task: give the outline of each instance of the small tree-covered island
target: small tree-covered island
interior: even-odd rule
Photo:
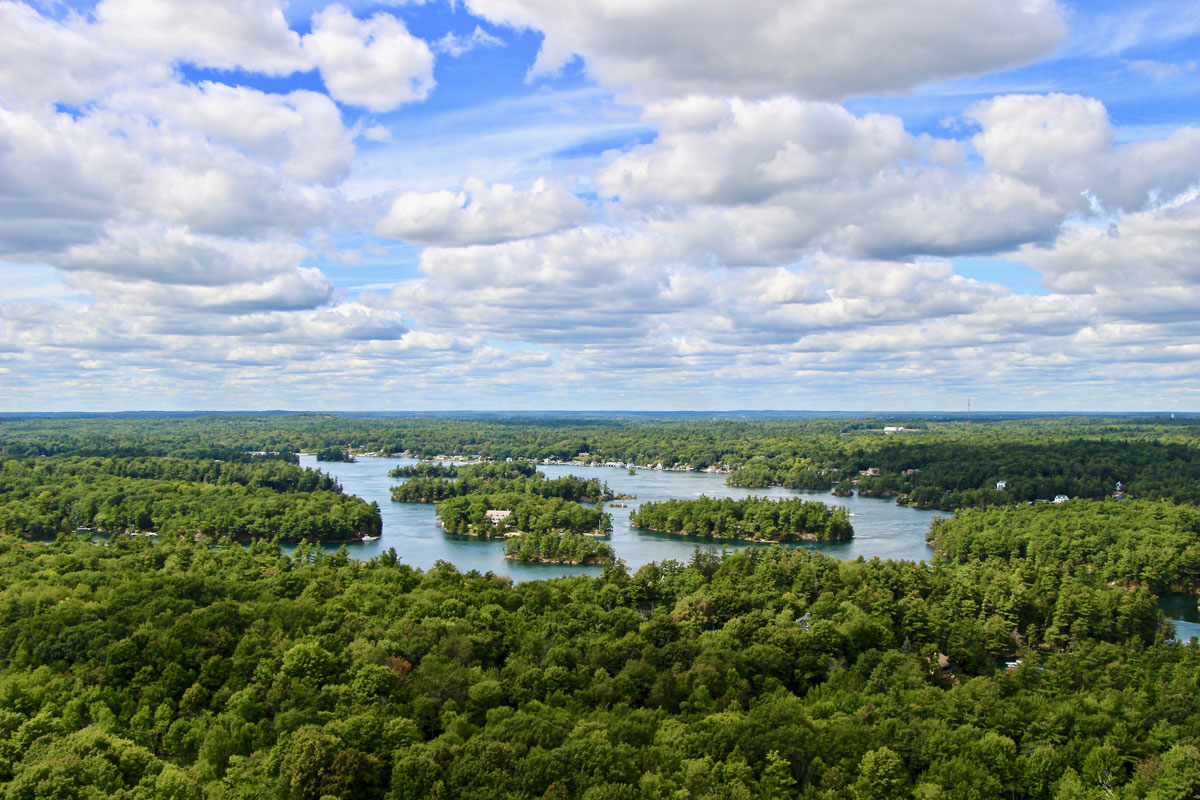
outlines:
[[[579,503],[559,498],[512,492],[493,494],[475,493],[452,498],[438,503],[435,508],[438,520],[447,533],[490,538],[503,537],[520,533],[533,534],[546,534],[557,531],[603,535],[611,531],[611,517],[600,508],[583,506]]]
[[[701,497],[693,500],[672,500],[644,503],[631,515],[631,522],[635,527],[658,532],[712,539],[733,539],[769,543],[804,541],[833,541],[853,538],[853,531],[846,509],[830,507],[820,502],[795,499],[773,500],[756,497],[738,499]]]
[[[388,476],[394,478],[454,478],[458,476],[458,466],[453,464],[445,464],[423,461],[416,464],[403,465],[395,467],[388,472]]]
[[[346,450],[336,446],[331,447],[324,447],[317,451],[316,458],[318,461],[331,462],[340,462],[353,463],[356,459]]]
[[[437,502],[453,497],[481,493],[526,493],[548,498],[557,498],[569,501],[595,503],[615,499],[614,493],[597,478],[586,479],[571,475],[551,479],[537,471],[534,463],[524,462],[485,462],[458,466],[421,463],[393,469],[388,473],[390,477],[408,477],[407,482],[391,488],[391,497],[394,502]]]

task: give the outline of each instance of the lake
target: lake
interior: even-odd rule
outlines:
[[[855,534],[851,541],[788,545],[818,550],[841,559],[876,557],[919,561],[930,557],[933,551],[924,541],[935,512],[902,506],[887,498],[834,497],[827,492],[770,488],[749,489],[725,486],[725,475],[697,472],[642,470],[630,476],[624,468],[547,465],[538,468],[550,478],[572,474],[585,478],[597,477],[618,494],[637,495],[636,499],[622,501],[626,507],[605,506],[613,521],[613,533],[607,540],[632,572],[648,562],[672,559],[687,562],[697,546],[738,548],[761,546],[746,543],[701,540],[633,530],[629,524],[629,515],[640,503],[674,498],[767,496],[772,498],[795,497],[817,500],[849,509]],[[508,576],[517,581],[578,574],[599,574],[603,567],[520,563],[504,560],[502,542],[446,534],[437,526],[433,504],[395,503],[390,500],[390,487],[403,481],[386,476],[393,466],[417,463],[417,459],[361,457],[354,463],[317,462],[312,455],[301,455],[301,465],[320,469],[336,478],[346,492],[379,503],[384,528],[379,540],[346,546],[353,557],[367,559],[393,547],[403,562],[426,570],[442,559],[465,571],[476,570]]]
[[[1176,638],[1182,641],[1187,641],[1194,637],[1200,637],[1200,611],[1197,604],[1197,597],[1189,595],[1163,595],[1158,598],[1158,607],[1173,623],[1176,629]]]
[[[822,491],[763,488],[753,489],[725,486],[725,474],[642,469],[630,476],[625,468],[545,465],[539,467],[550,479],[571,474],[586,478],[597,477],[618,494],[636,495],[636,499],[621,501],[626,507],[606,505],[613,522],[613,533],[607,540],[632,572],[646,563],[671,559],[688,562],[697,546],[734,549],[761,546],[747,543],[701,540],[635,530],[628,525],[631,512],[642,502],[694,498],[700,496],[739,498],[753,496],[776,498],[799,497],[849,509],[855,537],[850,541],[788,544],[820,551],[840,559],[871,558],[918,561],[930,559],[934,552],[924,541],[932,520],[939,512],[898,505],[892,499],[861,497],[837,497]],[[395,503],[390,500],[390,487],[404,480],[389,478],[387,472],[395,466],[417,463],[417,459],[361,457],[354,463],[317,462],[314,455],[300,455],[301,466],[320,469],[336,478],[346,492],[380,504],[383,527],[380,540],[346,545],[351,557],[367,560],[393,547],[403,563],[427,570],[440,560],[452,563],[461,571],[491,572],[520,581],[580,574],[599,574],[604,567],[522,563],[503,559],[503,542],[447,534],[437,526],[433,504]],[[1200,635],[1200,617],[1194,597],[1166,596],[1159,599],[1159,608],[1172,620],[1181,641]],[[331,553],[337,546],[326,546]]]
[[[714,541],[656,534],[630,528],[629,514],[648,500],[692,499],[704,494],[714,498],[803,498],[850,509],[855,538],[847,542],[798,542],[785,547],[806,547],[840,559],[875,558],[914,561],[928,560],[935,551],[924,542],[933,518],[942,512],[911,508],[883,498],[839,498],[827,492],[774,488],[749,489],[725,485],[725,475],[644,469],[631,476],[624,468],[588,467],[548,464],[537,468],[548,477],[574,476],[597,477],[618,494],[637,494],[636,500],[617,500],[626,507],[605,506],[612,517],[612,535],[606,540],[632,573],[644,564],[669,559],[687,562],[697,547],[762,547],[744,542]],[[383,535],[375,541],[346,546],[355,559],[370,559],[392,547],[404,563],[427,570],[439,561],[448,561],[462,571],[492,572],[521,581],[572,575],[599,575],[605,567],[523,563],[504,559],[504,542],[447,534],[438,527],[432,503],[391,503],[391,487],[404,480],[388,476],[388,470],[403,464],[415,464],[419,459],[361,457],[354,463],[318,462],[316,456],[301,456],[300,464],[335,476],[346,492],[377,503],[383,518]],[[1194,596],[1161,596],[1157,605],[1175,625],[1178,639],[1200,638],[1200,618]],[[324,548],[333,553],[337,545]]]

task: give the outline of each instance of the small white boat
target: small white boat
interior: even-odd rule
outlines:
[[[373,541],[378,540],[381,536],[362,536],[360,541]]]

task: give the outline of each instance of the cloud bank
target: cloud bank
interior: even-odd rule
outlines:
[[[1176,109],[1152,128],[1130,129],[1103,99],[1072,88],[1066,67],[1042,91],[1021,75],[1070,56],[1074,31],[1104,22],[1049,2],[773,3],[468,0],[456,14],[435,4],[400,5],[368,16],[351,4],[316,5],[299,24],[276,2],[102,0],[92,12],[51,15],[28,3],[0,0],[0,110],[0,269],[30,284],[0,296],[0,404],[11,409],[38,407],[621,408],[954,408],[969,395],[1006,408],[1193,408],[1200,390],[1200,127]],[[1153,84],[1189,80],[1186,60],[1149,73],[1126,58],[1136,41],[1090,55]],[[548,144],[562,129],[574,130],[573,147]]]

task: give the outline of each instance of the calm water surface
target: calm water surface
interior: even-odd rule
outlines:
[[[1200,610],[1195,596],[1185,595],[1165,595],[1158,598],[1158,605],[1160,609],[1175,625],[1177,639],[1186,641],[1194,637],[1200,637]]]
[[[538,468],[551,478],[572,474],[585,478],[597,477],[617,493],[636,495],[636,499],[620,501],[625,507],[606,505],[614,523],[609,542],[631,571],[649,562],[671,559],[687,562],[697,546],[743,548],[757,545],[724,541],[714,542],[635,530],[629,526],[629,515],[640,503],[675,498],[764,496],[774,498],[802,497],[849,509],[855,537],[848,542],[800,543],[786,545],[817,550],[840,559],[873,558],[920,561],[929,559],[934,552],[924,541],[932,520],[939,512],[899,506],[892,499],[833,496],[827,492],[776,488],[749,489],[725,486],[725,474],[640,470],[630,476],[624,468],[546,465]],[[403,481],[386,476],[393,466],[417,463],[417,459],[361,457],[354,463],[317,462],[313,455],[300,455],[300,465],[320,469],[337,478],[346,492],[380,504],[383,525],[381,539],[347,546],[352,557],[365,560],[393,547],[403,563],[429,570],[439,560],[449,561],[462,571],[492,572],[519,581],[579,574],[599,574],[603,567],[520,563],[503,559],[503,542],[445,534],[437,525],[433,504],[395,503],[390,500],[390,486]],[[1159,608],[1172,620],[1181,641],[1200,636],[1200,618],[1195,597],[1165,596],[1159,599]]]
[[[849,542],[801,543],[790,546],[819,550],[838,558],[874,557],[910,560],[928,559],[933,552],[923,541],[936,512],[909,508],[883,498],[835,497],[827,492],[781,489],[748,489],[725,486],[725,475],[688,472],[641,470],[630,476],[624,468],[547,465],[538,468],[551,478],[572,474],[585,478],[597,477],[617,493],[636,495],[635,500],[624,500],[625,508],[609,504],[605,507],[613,518],[613,533],[607,540],[632,571],[651,561],[690,559],[696,546],[755,547],[747,543],[714,542],[632,530],[628,516],[640,503],[674,498],[767,496],[772,498],[801,497],[848,508],[856,536]],[[387,549],[394,548],[404,563],[427,570],[439,560],[451,562],[462,571],[475,570],[509,576],[517,581],[576,574],[599,574],[603,567],[529,564],[504,560],[502,542],[447,535],[436,524],[433,504],[395,503],[390,500],[390,486],[402,481],[386,476],[393,466],[416,463],[416,459],[361,457],[354,463],[316,462],[314,455],[301,455],[302,466],[318,468],[335,477],[347,492],[379,503],[384,527],[380,540],[347,546],[352,556],[366,560]]]

